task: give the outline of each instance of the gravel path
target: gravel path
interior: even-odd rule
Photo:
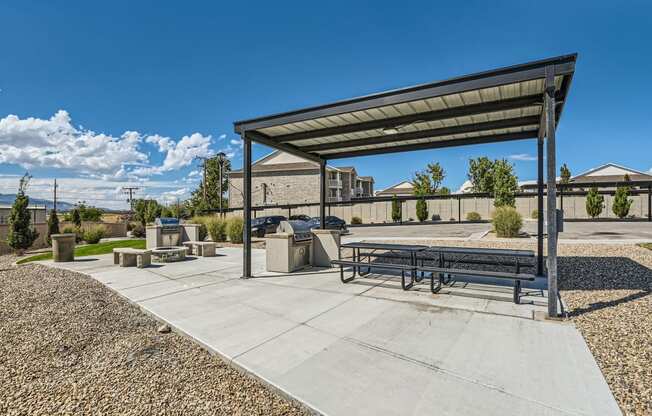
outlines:
[[[625,415],[652,415],[652,251],[635,245],[559,244],[558,251],[559,288],[562,297],[567,306],[569,317],[581,332],[601,369],[616,399]],[[412,242],[416,244],[475,247],[525,249],[536,250],[535,242],[508,241],[504,242],[484,241],[421,241]],[[392,241],[399,244],[409,244],[411,241]]]
[[[81,274],[48,268],[38,265],[12,266],[13,257],[3,256],[0,262],[0,414],[14,415],[91,414],[116,415],[286,415],[305,414],[298,406],[279,396],[258,381],[239,373],[186,338],[173,333],[157,333],[158,323],[99,283]]]

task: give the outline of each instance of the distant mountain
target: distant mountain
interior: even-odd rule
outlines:
[[[30,205],[34,206],[38,206],[42,207],[44,204],[48,210],[53,208],[54,204],[51,200],[30,197]],[[12,205],[15,199],[15,195],[9,194],[0,194],[0,205]],[[61,201],[57,201],[57,211],[67,211],[73,208],[75,205],[65,202]]]

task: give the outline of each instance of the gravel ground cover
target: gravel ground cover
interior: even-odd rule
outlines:
[[[281,397],[260,382],[240,373],[189,340],[174,333],[158,333],[160,324],[97,282],[81,274],[32,264],[13,267],[14,258],[0,255],[0,415],[100,414],[105,415],[290,415],[306,414],[296,404]]]
[[[559,286],[561,295],[567,307],[568,319],[572,320],[584,337],[616,399],[625,415],[652,415],[652,251],[642,246],[619,244],[610,245],[596,244],[565,244],[558,245]],[[513,240],[504,242],[488,241],[386,241],[394,243],[473,247],[524,249],[536,250],[535,242]]]

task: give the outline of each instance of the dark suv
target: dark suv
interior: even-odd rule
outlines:
[[[264,237],[268,233],[275,233],[281,221],[285,221],[288,219],[283,216],[265,216],[263,217],[259,217],[251,220],[251,224],[252,234],[257,237]]]

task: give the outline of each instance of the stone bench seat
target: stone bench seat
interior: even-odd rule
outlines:
[[[131,248],[113,248],[114,264],[119,264],[120,267],[131,267],[135,266],[139,268],[143,268],[151,265],[151,250],[147,250]]]
[[[188,248],[188,254],[194,255],[202,257],[212,257],[216,255],[216,242],[200,241],[186,241],[181,244]]]

